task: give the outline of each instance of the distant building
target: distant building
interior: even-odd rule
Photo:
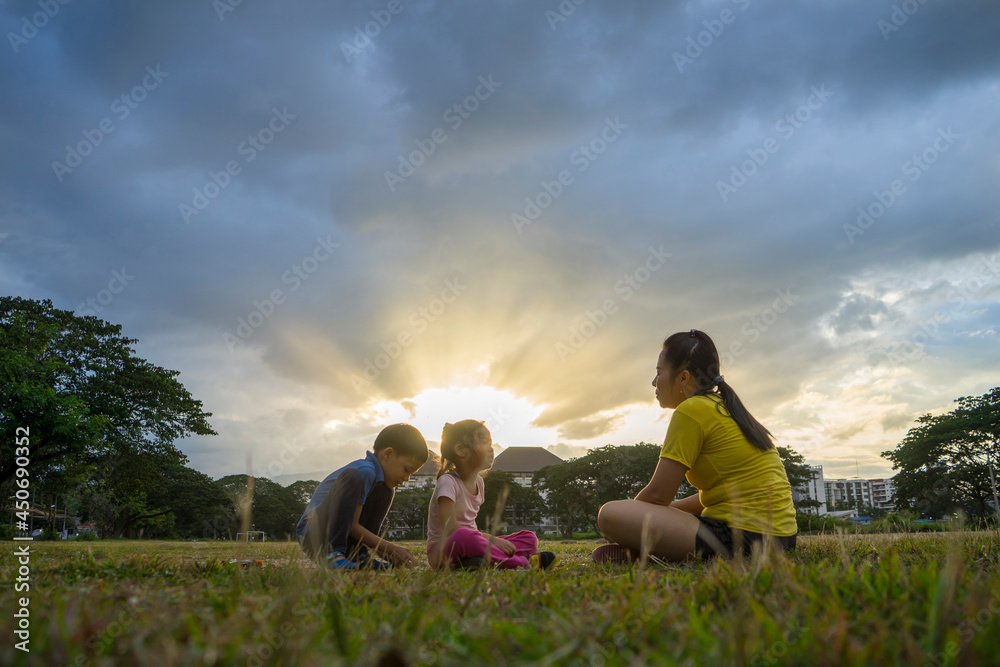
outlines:
[[[853,507],[859,504],[867,505],[891,512],[896,508],[893,501],[894,487],[892,479],[880,478],[878,479],[838,479],[825,481],[827,500],[831,507],[835,507],[842,502]]]
[[[792,489],[793,501],[797,502],[804,499],[813,500],[821,504],[817,507],[803,508],[801,511],[805,513],[823,515],[827,513],[827,496],[823,473],[823,469],[821,465],[809,465],[808,467],[814,474],[813,478],[803,486],[798,488]]]
[[[895,490],[892,478],[886,479],[874,479],[868,480],[871,488],[872,505],[877,508],[883,509],[890,512],[895,510],[895,506],[893,498]]]
[[[833,508],[843,503],[853,507],[860,503],[866,505],[871,504],[871,496],[870,487],[867,480],[859,479],[836,479],[825,482],[828,501]]]
[[[543,467],[564,463],[563,459],[542,447],[514,446],[502,450],[495,458],[491,470],[511,474],[517,484],[523,487],[532,487],[534,473]],[[440,457],[431,451],[427,462],[411,475],[410,479],[399,488],[404,489],[424,488],[435,484],[440,464]],[[557,527],[553,519],[543,516],[538,527],[541,531],[556,531]]]
[[[565,462],[561,458],[542,447],[513,446],[502,450],[495,458],[491,471],[505,472],[512,474],[516,483],[523,487],[530,487],[535,472],[545,466],[559,464]],[[422,467],[413,473],[408,481],[402,485],[400,489],[420,488],[435,483],[437,474],[440,464],[440,456],[431,451],[428,460]]]
[[[433,486],[436,480],[437,472],[440,465],[440,457],[433,452],[429,452],[429,456],[425,464],[411,475],[409,480],[399,487],[401,490],[406,489],[422,488],[426,486]]]
[[[559,464],[565,461],[545,448],[534,446],[512,446],[504,450],[496,456],[491,470],[513,474],[515,482],[524,487],[531,487],[534,473],[544,467]]]
[[[523,487],[532,487],[534,473],[547,466],[565,463],[562,459],[543,447],[531,446],[514,446],[506,449],[496,456],[491,470],[511,474],[517,484]],[[552,517],[542,516],[536,529],[542,532],[558,532],[558,522]],[[547,500],[546,492],[540,492],[543,500]]]
[[[859,503],[890,512],[896,508],[893,502],[894,486],[891,478],[867,479],[852,478],[824,479],[822,465],[810,465],[809,467],[815,474],[814,478],[804,486],[793,490],[793,500],[810,499],[822,503],[818,508],[803,508],[803,512],[822,515],[834,514],[831,510],[839,505],[851,507],[856,507]]]

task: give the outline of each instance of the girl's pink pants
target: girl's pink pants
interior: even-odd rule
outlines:
[[[463,528],[458,528],[451,534],[446,542],[443,553],[445,561],[471,557],[481,557],[485,558],[488,550],[494,566],[500,569],[528,568],[530,555],[538,552],[538,543],[537,536],[532,531],[524,530],[508,535],[497,536],[512,542],[517,550],[512,556],[506,556],[496,545],[490,545],[487,539],[480,531]]]

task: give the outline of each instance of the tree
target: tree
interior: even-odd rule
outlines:
[[[894,470],[899,470],[894,479],[897,505],[940,517],[960,508],[971,517],[985,518],[992,510],[1000,518],[1000,504],[998,500],[996,467],[1000,458],[1000,386],[981,396],[956,398],[958,407],[949,413],[937,416],[926,414],[917,419],[917,426],[910,429],[903,441],[895,450],[883,452],[882,456],[892,461]]]
[[[66,516],[68,505],[68,498],[75,490],[83,477],[78,470],[61,466],[52,466],[44,469],[40,475],[34,476],[32,485],[37,493],[36,500],[41,507],[44,515],[44,521],[48,531],[55,532],[62,529],[62,525],[58,520],[59,515]]]
[[[594,520],[596,524],[596,512],[604,503],[614,500],[633,498],[648,484],[658,463],[662,446],[648,443],[640,443],[630,446],[607,446],[591,450],[582,459],[589,459],[593,472],[596,509],[594,513]]]
[[[4,296],[0,301],[0,433],[4,439],[0,443],[0,487],[13,480],[15,461],[13,446],[15,431],[20,427],[28,430],[33,474],[40,477],[47,468],[68,464],[86,465],[101,448],[101,435],[108,425],[107,419],[92,413],[85,400],[75,389],[74,378],[78,373],[63,356],[58,347],[60,338],[71,347],[77,347],[71,336],[64,334],[59,321],[22,311],[20,306],[37,303]],[[5,487],[4,500],[10,495]]]
[[[550,513],[557,519],[564,536],[571,537],[574,529],[596,530],[598,511],[603,504],[609,501],[634,497],[650,480],[659,460],[660,445],[639,443],[635,445],[616,447],[611,445],[590,450],[582,457],[560,464],[545,467],[535,473],[534,482],[545,495]]]
[[[242,518],[239,514],[240,508],[245,507],[248,483],[252,479],[252,497],[249,504],[249,530],[263,531],[272,538],[291,539],[294,534],[295,527],[306,506],[289,487],[283,487],[270,479],[261,477],[253,478],[243,475],[236,474],[217,479],[215,484],[225,491],[236,510],[231,527],[232,533],[242,532],[245,528],[240,522]]]
[[[170,510],[173,518],[172,536],[187,537],[203,537],[203,524],[205,516],[213,516],[221,513],[231,516],[235,514],[231,499],[224,489],[214,483],[210,477],[198,471],[182,465],[174,464],[165,467],[163,471],[165,482],[160,493],[152,495],[149,499],[150,505]]]
[[[385,521],[386,528],[390,530],[401,530],[407,532],[413,532],[420,531],[421,536],[425,536],[425,531],[429,505],[434,489],[432,484],[420,487],[404,489],[397,491]]]
[[[816,473],[805,462],[804,457],[788,447],[778,446],[776,448],[786,473],[793,495],[793,502],[797,511],[812,508],[817,508],[821,506],[820,501],[805,496],[809,483],[816,477]],[[794,499],[797,494],[800,499]]]
[[[311,499],[313,494],[321,482],[313,480],[300,480],[291,484],[287,487],[294,495],[298,501],[302,503],[304,508]]]
[[[546,499],[548,514],[555,518],[563,537],[571,539],[575,530],[589,530],[596,527],[596,520],[591,519],[593,500],[593,493],[584,477],[585,464],[577,463],[582,459],[575,459],[562,463],[544,467],[534,473],[533,482]]]
[[[543,501],[537,489],[522,486],[515,481],[513,473],[491,470],[484,475],[484,500],[476,520],[479,530],[494,530],[493,525],[498,502],[503,498],[503,507],[499,519],[500,523],[520,529],[537,524],[544,506]]]
[[[0,405],[0,486],[13,480],[15,461],[13,454],[14,432],[20,426],[30,428],[32,476],[44,476],[48,470],[64,470],[87,475],[83,491],[92,514],[112,535],[121,536],[135,524],[166,512],[147,503],[147,494],[156,493],[163,482],[162,466],[186,463],[186,457],[175,448],[174,441],[192,434],[214,435],[201,404],[176,379],[178,372],[163,369],[136,356],[132,347],[138,341],[121,336],[121,328],[92,316],[78,317],[71,312],[55,309],[50,301],[35,301],[12,296],[0,298]]]

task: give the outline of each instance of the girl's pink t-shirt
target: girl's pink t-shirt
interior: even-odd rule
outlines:
[[[456,511],[456,528],[466,528],[472,530],[478,530],[475,521],[484,498],[484,481],[482,477],[477,475],[476,480],[476,494],[470,494],[461,478],[452,471],[443,475],[438,479],[430,503],[428,514],[428,554],[432,553],[434,546],[442,541],[442,524],[439,514],[438,499],[442,497],[449,498],[455,503]]]

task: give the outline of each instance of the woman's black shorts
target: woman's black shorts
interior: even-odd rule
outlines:
[[[735,550],[741,551],[745,556],[749,556],[752,550],[753,544],[760,542],[766,537],[759,533],[734,529],[723,521],[699,516],[700,525],[696,538],[696,553],[699,558],[706,559],[716,556],[730,557]],[[796,535],[785,537],[767,536],[786,551],[794,549],[796,542]]]

